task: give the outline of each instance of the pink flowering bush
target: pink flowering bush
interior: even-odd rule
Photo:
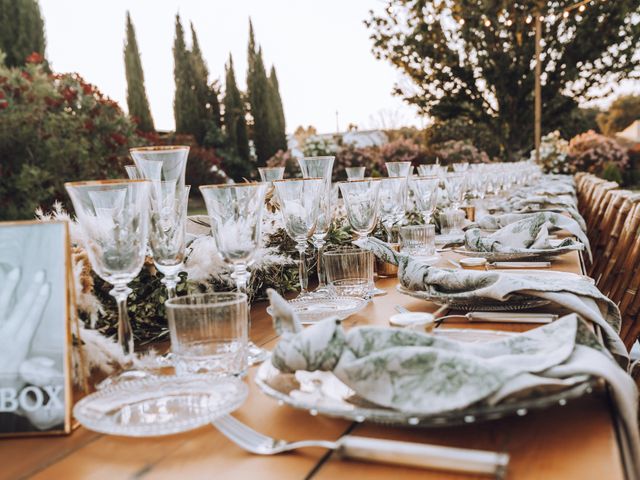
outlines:
[[[627,150],[614,139],[594,132],[591,130],[572,138],[569,143],[569,161],[574,165],[575,171],[582,171],[592,173],[616,181],[621,182],[623,177],[629,168],[630,164]]]

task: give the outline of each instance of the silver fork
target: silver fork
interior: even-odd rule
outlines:
[[[411,466],[453,471],[490,474],[502,479],[509,462],[509,455],[505,453],[457,448],[345,435],[336,441],[312,440],[289,442],[264,435],[256,431],[229,415],[224,415],[211,423],[230,440],[245,450],[258,455],[272,455],[301,448],[318,447],[336,451],[340,457]]]

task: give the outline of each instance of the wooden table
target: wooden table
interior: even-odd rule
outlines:
[[[105,436],[80,428],[67,437],[25,438],[0,440],[0,479],[32,478],[47,479],[77,479],[163,478],[271,479],[278,480],[311,478],[318,479],[455,479],[486,478],[338,459],[324,449],[311,449],[270,457],[248,454],[230,442],[212,427],[205,427],[188,433],[161,438],[139,439]],[[606,392],[595,393],[561,406],[495,421],[458,427],[430,429],[392,428],[371,424],[353,424],[347,421],[317,416],[285,406],[280,406],[257,389],[251,378],[255,372],[255,367],[249,375],[250,394],[248,400],[235,414],[242,421],[266,434],[291,440],[306,439],[336,439],[347,432],[367,436],[509,452],[511,456],[508,479],[622,479],[624,476],[613,411]],[[389,293],[385,296],[377,297],[359,314],[347,320],[346,325],[387,325],[387,320],[398,304],[415,311],[434,311],[434,305],[401,295],[395,291],[397,279],[380,279],[376,285]],[[278,341],[265,310],[265,304],[253,308],[252,338],[258,344],[271,349]],[[577,273],[583,272],[579,255],[574,251],[553,262],[553,269]],[[521,324],[472,323],[466,327],[520,331],[532,327]],[[449,253],[447,258],[457,258],[456,254]],[[442,266],[448,265],[443,257]]]

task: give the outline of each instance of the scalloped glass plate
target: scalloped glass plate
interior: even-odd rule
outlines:
[[[550,304],[550,301],[528,296],[520,295],[513,295],[507,300],[501,302],[493,299],[483,298],[462,298],[454,296],[438,295],[439,296],[432,295],[425,291],[415,291],[407,289],[401,285],[397,285],[397,290],[401,293],[412,297],[442,305],[448,305],[450,309],[454,310],[469,311],[518,311],[541,307]]]
[[[313,372],[299,371],[294,374],[286,374],[279,371],[267,360],[259,368],[255,377],[255,382],[266,395],[295,408],[309,411],[311,415],[319,414],[361,422],[365,421],[400,426],[410,426],[427,428],[458,425],[491,420],[516,415],[521,416],[532,410],[547,408],[554,405],[564,405],[569,400],[578,398],[590,392],[597,384],[597,379],[583,375],[567,379],[545,389],[536,389],[520,397],[509,398],[496,405],[480,404],[463,409],[428,415],[411,414],[376,405],[358,396],[331,372]],[[514,335],[514,333],[472,329],[443,329],[436,330],[436,334],[460,341],[481,342],[496,340],[502,337]]]
[[[360,311],[367,305],[368,301],[359,297],[345,296],[337,296],[335,297],[305,297],[293,299],[288,302],[293,308],[297,315],[299,321],[303,324],[313,324],[331,317],[337,317],[342,320]],[[267,307],[267,313],[272,316],[272,307]]]
[[[75,418],[87,429],[106,434],[134,437],[148,437],[175,434],[204,426],[220,416],[236,410],[246,399],[248,392],[247,385],[235,377],[216,377],[199,374],[179,376],[156,376],[114,384],[85,397],[76,404],[73,411]]]
[[[576,245],[549,249],[541,249],[516,252],[490,252],[472,251],[462,248],[454,249],[453,252],[461,254],[471,257],[479,257],[486,258],[489,262],[510,261],[522,261],[531,260],[548,259],[574,251],[580,251],[584,249],[584,246],[577,248]]]

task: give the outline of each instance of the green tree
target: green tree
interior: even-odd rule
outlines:
[[[137,123],[138,127],[141,131],[150,132],[155,131],[154,125],[145,88],[143,71],[134,28],[129,12],[127,12],[126,21],[126,42],[124,50],[124,56],[127,85],[127,102],[129,114]]]
[[[533,66],[535,43],[534,15],[542,15],[542,118],[543,132],[555,129],[558,120],[577,107],[577,101],[586,101],[601,97],[608,91],[608,86],[627,78],[638,78],[640,74],[640,56],[636,53],[640,40],[640,23],[633,20],[640,12],[640,3],[636,0],[620,0],[613,2],[591,2],[582,13],[577,9],[564,16],[564,9],[574,5],[576,0],[554,0],[549,2],[538,0],[396,0],[387,0],[385,9],[378,14],[372,12],[366,24],[370,28],[374,54],[389,61],[403,72],[412,84],[411,88],[396,87],[395,91],[423,112],[441,120],[463,116],[475,123],[485,125],[499,141],[504,159],[515,159],[533,144],[534,71]]]
[[[615,100],[607,111],[599,114],[596,119],[602,133],[607,135],[611,135],[623,130],[636,120],[640,119],[640,95],[624,95]]]
[[[196,135],[200,130],[201,126],[198,103],[198,98],[194,81],[195,73],[190,53],[186,47],[183,29],[179,15],[176,15],[175,36],[173,51],[174,61],[174,76],[175,84],[174,113],[176,128],[176,133],[182,133]]]
[[[248,53],[247,86],[252,124],[252,139],[254,144],[258,165],[261,166],[279,150],[276,138],[277,134],[277,114],[273,104],[272,88],[266,73],[263,60],[262,49],[256,46],[253,28],[250,20],[250,27]]]
[[[231,149],[244,161],[249,162],[250,156],[246,120],[246,114],[242,95],[237,86],[233,64],[232,56],[230,54],[228,64],[226,67],[225,92],[224,101],[224,122],[228,144]]]
[[[283,106],[279,89],[279,84],[276,73],[275,66],[272,66],[268,80],[271,88],[271,101],[275,116],[275,134],[274,141],[278,150],[287,150],[286,127]]]
[[[43,58],[45,57],[45,46],[44,23],[37,0],[0,0],[0,48],[6,55],[4,63],[9,67],[24,65],[28,56],[35,52]]]

